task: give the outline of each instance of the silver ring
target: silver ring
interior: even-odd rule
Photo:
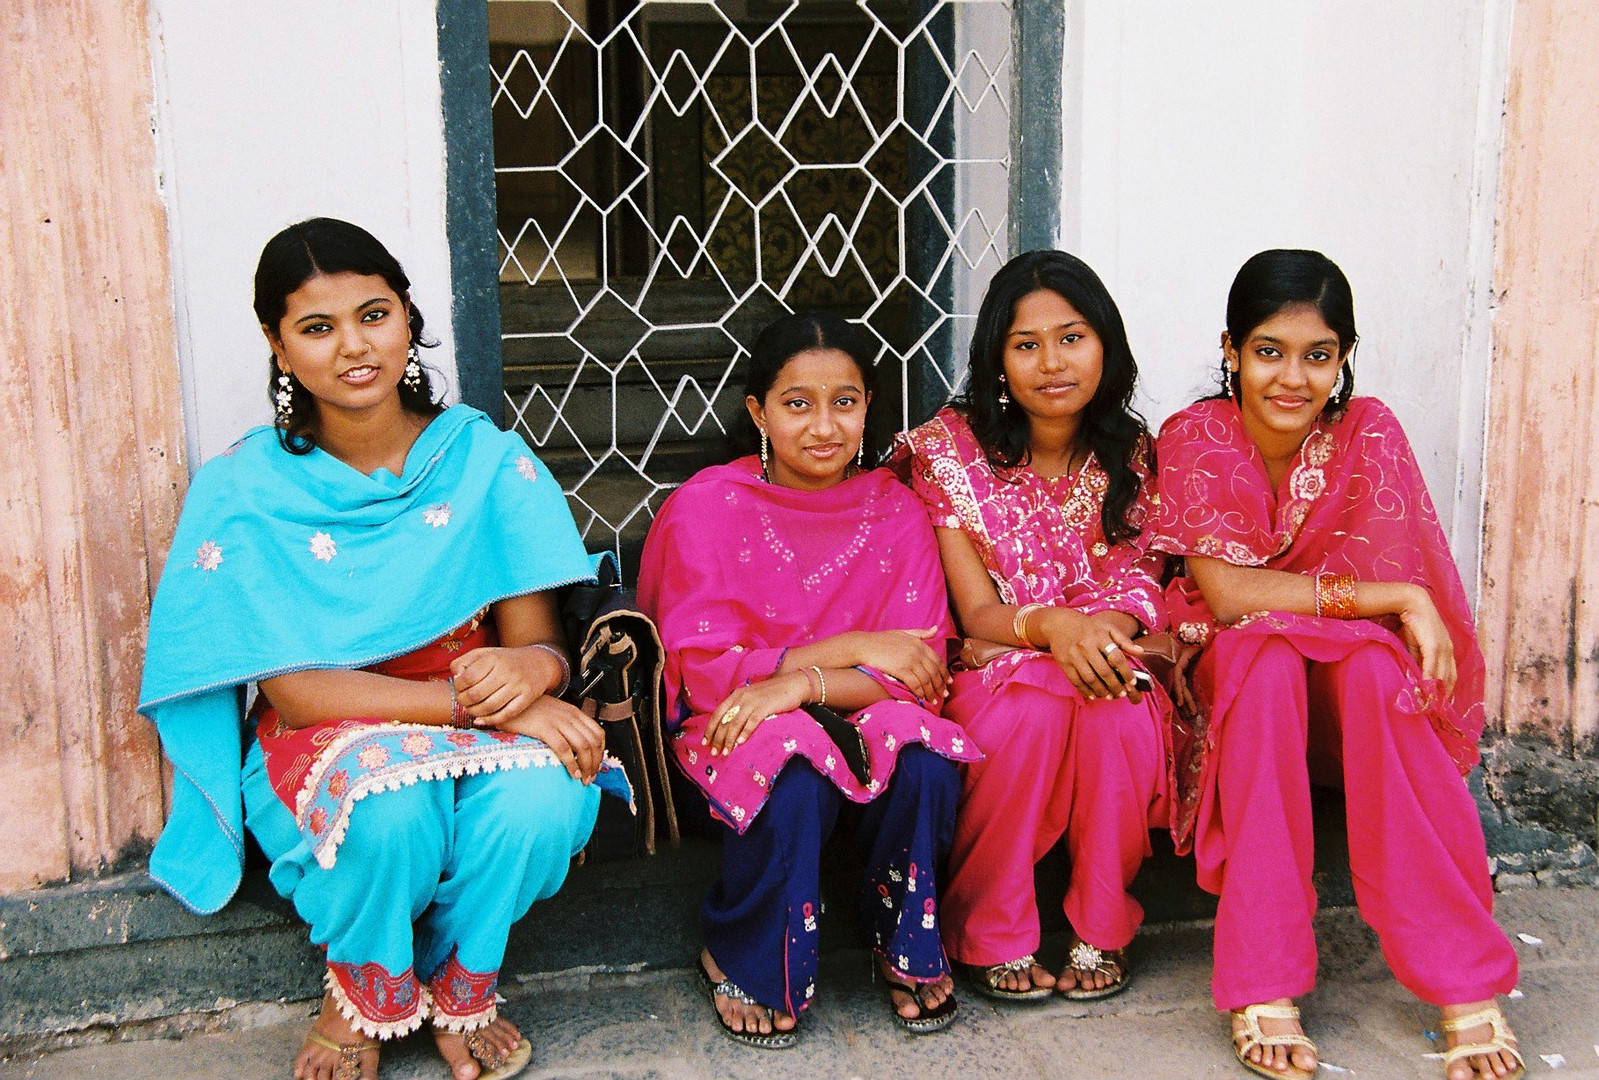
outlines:
[[[1116,652],[1121,650],[1121,646],[1116,641],[1112,640],[1103,647],[1103,652],[1107,657]]]

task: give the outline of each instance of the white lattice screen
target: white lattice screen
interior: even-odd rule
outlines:
[[[833,3],[491,0],[490,12],[507,419],[533,445],[562,481],[590,546],[632,546],[669,488],[721,454],[726,426],[740,408],[744,348],[763,324],[780,312],[819,307],[861,323],[880,348],[876,362],[902,425],[950,391],[980,287],[1006,258],[1006,197],[1010,152],[1010,4],[1004,0]]]

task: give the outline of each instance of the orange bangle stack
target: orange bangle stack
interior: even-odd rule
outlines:
[[[1315,580],[1315,603],[1317,616],[1345,620],[1357,618],[1356,581],[1352,574],[1320,573]]]

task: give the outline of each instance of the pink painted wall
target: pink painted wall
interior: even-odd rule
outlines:
[[[1490,391],[1481,623],[1490,668],[1489,711],[1507,731],[1538,731],[1566,746],[1599,753],[1599,61],[1599,6],[1588,0],[1523,0],[1517,4],[1512,34],[1496,249],[1494,358]]]
[[[15,891],[95,869],[137,852],[158,833],[164,814],[159,748],[152,727],[135,713],[149,597],[176,520],[186,478],[164,212],[157,195],[146,6],[137,0],[9,0],[0,41],[0,258],[0,438],[0,495],[6,514],[0,533],[0,611],[5,611],[5,647],[0,649],[0,823],[0,891]]]

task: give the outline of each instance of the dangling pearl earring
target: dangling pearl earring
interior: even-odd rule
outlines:
[[[1008,407],[1011,400],[1007,392],[1008,388],[1006,378],[1002,373],[999,380],[1001,384],[1001,388],[998,395],[998,404],[1002,410]]]
[[[865,448],[864,434],[858,448],[856,463],[857,472],[864,472],[864,452]]]
[[[769,449],[767,433],[764,427],[760,429],[760,457],[762,468],[763,478],[769,480]]]
[[[293,386],[289,374],[281,371],[277,379],[275,419],[278,426],[286,427],[293,414]]]
[[[408,349],[407,358],[402,381],[409,390],[416,391],[420,390],[422,383],[422,372],[418,357],[417,346],[413,343]]]

